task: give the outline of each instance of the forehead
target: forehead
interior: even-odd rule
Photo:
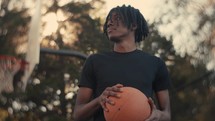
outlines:
[[[118,12],[114,11],[113,11],[111,12],[110,12],[108,17],[109,19],[112,18],[121,17],[121,16]]]

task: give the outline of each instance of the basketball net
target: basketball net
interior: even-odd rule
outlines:
[[[29,64],[29,67],[27,71],[26,69],[23,77],[22,80],[23,83],[22,90],[25,91],[27,84],[28,81],[35,67],[39,62],[40,50],[40,28],[41,12],[41,0],[37,0],[36,4],[35,13],[32,18],[30,26],[30,28],[28,36],[28,44],[26,56],[26,60]]]
[[[11,92],[13,92],[14,89],[13,84],[13,78],[16,73],[20,70],[21,66],[21,60],[19,60],[14,57],[4,56],[0,56],[0,93],[4,91],[8,93]]]

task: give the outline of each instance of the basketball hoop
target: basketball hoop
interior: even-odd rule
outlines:
[[[4,55],[0,55],[0,94],[3,90],[4,91],[8,93],[13,92],[14,89],[13,84],[13,78],[16,73],[20,70],[24,70],[26,67],[27,62],[23,60],[15,58],[16,57]]]

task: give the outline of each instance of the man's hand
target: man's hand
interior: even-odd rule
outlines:
[[[105,111],[109,111],[108,110],[105,104],[106,103],[110,103],[108,104],[114,105],[114,102],[107,97],[111,97],[109,96],[120,98],[120,96],[119,92],[123,91],[122,90],[121,88],[124,86],[121,84],[117,84],[111,87],[107,87],[99,97],[99,102],[102,107]]]
[[[150,117],[146,120],[144,121],[159,121],[160,117],[160,115],[161,111],[156,108],[156,104],[155,106],[153,99],[152,101],[152,98],[149,98],[149,102],[151,109],[151,113]]]

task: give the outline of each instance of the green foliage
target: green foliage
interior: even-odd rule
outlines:
[[[24,40],[20,40],[20,41],[16,38],[22,38],[26,37],[27,31],[28,31],[27,26],[29,22],[30,18],[29,16],[27,17],[26,18],[27,10],[28,9],[25,9],[18,11],[15,10],[9,11],[7,7],[9,3],[5,1],[4,0],[1,7],[3,7],[1,10],[2,13],[6,13],[2,16],[0,16],[0,27],[1,25],[0,32],[0,39],[1,45],[0,50],[0,54],[3,54],[20,56],[22,57],[21,54],[19,54],[17,55],[16,50],[16,49],[18,46],[16,45],[26,41],[26,39]],[[16,48],[14,49],[10,49],[7,47]],[[3,6],[5,2],[7,5]]]

